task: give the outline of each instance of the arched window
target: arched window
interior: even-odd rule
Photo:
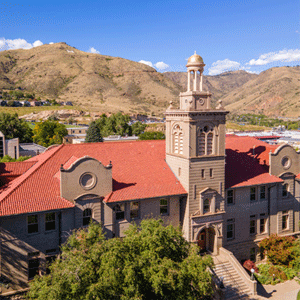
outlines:
[[[198,130],[197,143],[197,150],[198,156],[209,155],[213,154],[213,130],[214,129],[209,126],[204,126],[203,128],[199,128]]]
[[[182,154],[183,154],[183,133],[181,128],[178,124],[174,126],[173,131],[173,153]]]
[[[213,152],[213,133],[211,132],[210,131],[207,135],[207,155],[211,155]]]
[[[83,213],[83,226],[85,226],[89,225],[92,218],[92,209],[88,208],[84,210]]]
[[[205,197],[203,204],[203,212],[204,214],[210,212],[210,199],[206,198]]]
[[[201,132],[198,136],[198,156],[206,155],[205,154],[205,133]]]

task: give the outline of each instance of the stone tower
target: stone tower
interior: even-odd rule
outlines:
[[[166,161],[187,191],[188,195],[187,199],[182,199],[181,204],[181,217],[184,236],[190,241],[197,242],[203,250],[217,251],[218,247],[222,245],[222,239],[224,208],[225,158],[225,118],[227,113],[224,109],[220,100],[215,110],[211,108],[211,94],[207,91],[203,91],[203,70],[205,65],[201,56],[195,54],[188,59],[187,68],[188,76],[187,91],[180,94],[180,108],[175,108],[171,102],[166,112]]]

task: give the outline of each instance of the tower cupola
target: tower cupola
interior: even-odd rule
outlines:
[[[197,54],[196,55],[196,50],[193,56],[189,57],[187,65],[186,64],[188,75],[188,80],[187,91],[202,91],[203,79],[203,73],[204,67],[205,65],[201,56]],[[198,82],[198,75],[199,77],[199,85]],[[192,87],[191,84],[191,78],[192,80]]]

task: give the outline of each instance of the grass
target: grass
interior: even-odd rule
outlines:
[[[228,121],[226,123],[226,127],[227,131],[229,129],[236,131],[251,131],[266,130],[270,130],[270,128],[268,127],[256,125],[241,125]]]
[[[78,106],[46,106],[26,107],[4,107],[0,106],[0,113],[8,113],[12,114],[17,113],[19,117],[21,116],[35,112],[36,113],[43,111],[47,111],[52,110],[50,111],[61,110],[84,110],[82,107]]]

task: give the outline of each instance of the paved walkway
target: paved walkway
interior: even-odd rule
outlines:
[[[300,289],[300,285],[295,281],[297,280],[291,280],[283,283],[280,283],[276,285],[259,285],[258,283],[258,295],[254,298],[262,300],[264,299],[279,300],[296,300],[297,298],[297,294]]]

